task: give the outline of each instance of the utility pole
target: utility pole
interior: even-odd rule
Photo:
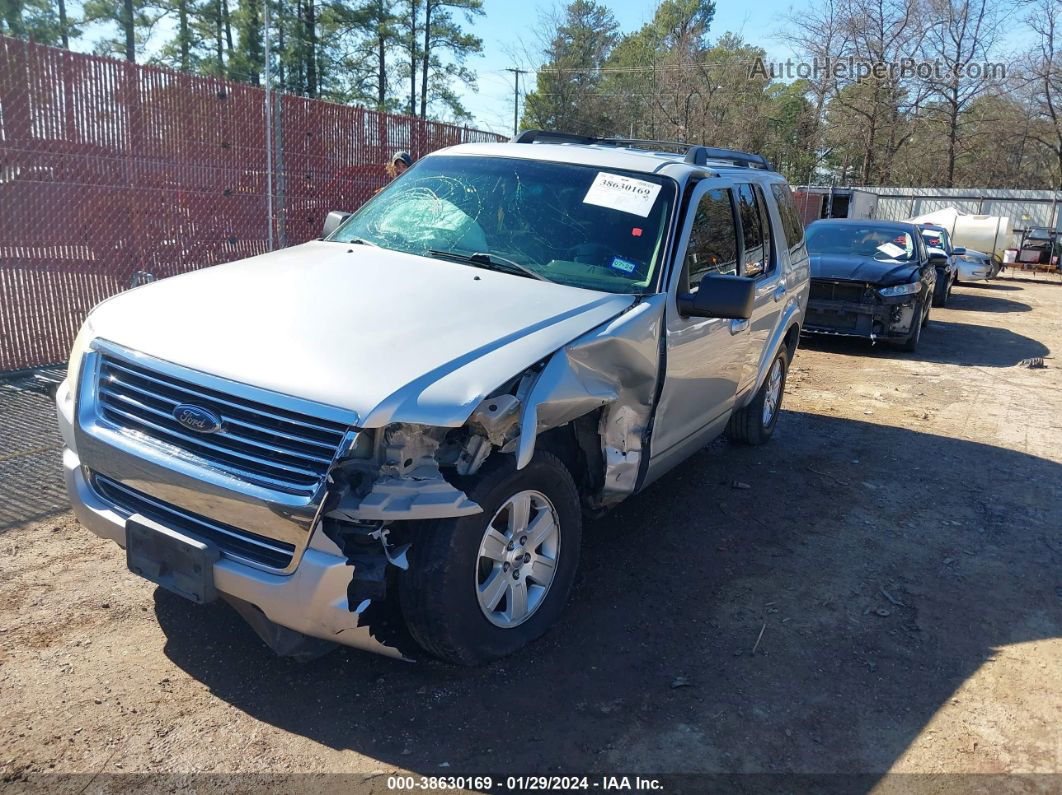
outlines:
[[[263,70],[264,86],[264,106],[266,141],[267,214],[267,228],[268,250],[273,251],[273,180],[272,157],[273,142],[272,135],[272,126],[273,122],[271,88],[271,19],[270,6],[271,0],[264,0],[264,66]]]
[[[527,70],[522,70],[518,68],[508,68],[504,70],[514,73],[514,116],[513,135],[516,136],[519,132],[518,128],[519,122],[519,82],[521,74],[527,74]]]

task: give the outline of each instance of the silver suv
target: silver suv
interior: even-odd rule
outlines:
[[[725,430],[734,440],[758,445],[771,437],[806,307],[810,271],[803,232],[787,183],[758,155],[684,144],[589,138],[532,130],[507,143],[459,145],[425,157],[353,215],[332,213],[321,240],[148,284],[105,301],[92,311],[77,338],[58,401],[66,482],[81,523],[125,548],[131,571],[199,603],[224,597],[278,653],[310,655],[327,640],[401,657],[421,648],[450,661],[473,664],[510,654],[541,634],[559,617],[576,575],[583,514],[600,512],[637,493]]]

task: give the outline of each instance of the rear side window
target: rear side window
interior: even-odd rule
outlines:
[[[791,250],[800,244],[804,238],[804,227],[795,204],[792,192],[787,185],[775,182],[770,186],[778,206],[781,219],[783,232],[789,248]]]
[[[753,185],[745,183],[737,186],[738,208],[743,234],[743,262],[742,275],[753,277],[763,274],[767,270],[770,253],[769,224],[765,226],[765,214]]]
[[[684,264],[687,271],[687,290],[695,290],[701,279],[708,273],[737,274],[737,255],[738,249],[731,193],[730,189],[714,189],[706,192],[699,200],[693,221]]]

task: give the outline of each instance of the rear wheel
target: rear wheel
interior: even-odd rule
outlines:
[[[762,444],[769,440],[776,426],[783,396],[788,362],[787,356],[783,349],[775,358],[762,385],[748,405],[733,412],[726,430],[729,439],[742,443],[756,445]]]
[[[414,534],[409,567],[400,577],[400,596],[403,613],[414,639],[431,654],[457,664],[476,665],[511,654],[546,632],[558,618],[568,598],[577,568],[581,535],[581,510],[576,486],[566,467],[553,455],[541,451],[525,469],[517,471],[511,456],[475,480],[465,493],[483,508],[482,514],[426,523]]]

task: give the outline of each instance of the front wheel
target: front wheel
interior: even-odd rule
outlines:
[[[928,321],[928,311],[921,306],[916,310],[922,315],[916,315],[916,319],[912,320],[912,329],[907,338],[901,342],[897,344],[898,349],[908,352],[916,352],[923,327]]]
[[[577,488],[567,468],[553,455],[541,450],[526,468],[516,471],[511,455],[481,474],[465,492],[484,509],[481,514],[426,523],[413,535],[409,569],[401,574],[399,590],[403,614],[413,637],[428,653],[456,664],[477,665],[511,654],[545,633],[558,618],[568,598],[577,569],[581,536],[581,512]]]
[[[754,445],[762,444],[768,441],[774,432],[780,411],[787,371],[787,357],[784,350],[777,354],[763,383],[750,403],[744,407],[733,412],[726,430],[727,436],[733,441]]]

